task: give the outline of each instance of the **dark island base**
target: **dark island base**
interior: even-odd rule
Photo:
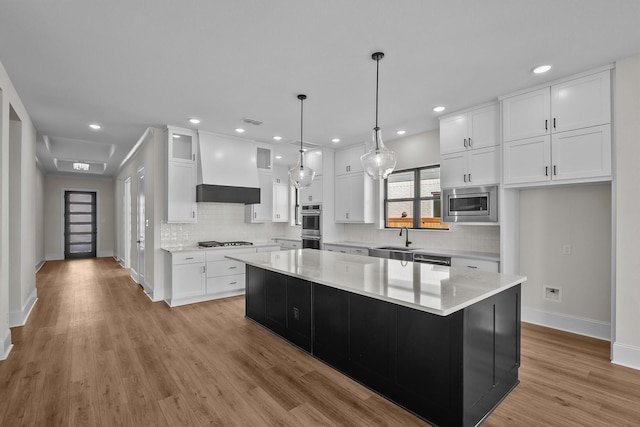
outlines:
[[[520,284],[448,316],[440,316],[247,265],[246,316],[257,322],[357,381],[429,422],[439,426],[473,426],[482,422],[518,383],[518,369],[520,362]]]

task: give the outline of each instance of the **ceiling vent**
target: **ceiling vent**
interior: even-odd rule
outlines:
[[[257,126],[263,124],[263,121],[258,120],[249,118],[243,118],[241,121],[241,122]]]
[[[320,145],[306,141],[303,141],[302,144],[303,149],[310,150],[320,147]],[[294,145],[298,147],[300,147],[300,139],[296,139],[291,141],[290,140],[289,144]]]

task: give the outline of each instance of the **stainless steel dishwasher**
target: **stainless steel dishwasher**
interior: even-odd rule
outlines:
[[[429,264],[447,266],[451,266],[451,257],[427,254],[417,253],[413,252],[413,262],[421,263],[425,263]]]

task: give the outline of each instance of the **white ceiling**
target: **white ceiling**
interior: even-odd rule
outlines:
[[[370,55],[380,49],[386,56],[380,63],[380,123],[385,140],[397,138],[395,130],[406,129],[408,136],[438,127],[438,115],[431,110],[436,104],[448,107],[444,114],[495,99],[504,94],[610,63],[640,51],[640,0],[485,0],[447,1],[407,0],[274,0],[200,1],[138,0],[85,1],[2,0],[0,7],[0,62],[4,65],[38,132],[37,158],[46,174],[61,173],[69,161],[84,160],[97,165],[85,173],[115,176],[122,161],[148,126],[174,125],[232,135],[245,117],[263,121],[262,126],[244,125],[247,139],[271,143],[273,134],[284,137],[275,150],[293,149],[289,142],[300,138],[298,92],[309,95],[305,103],[304,140],[336,148],[368,140],[374,123],[375,64]],[[530,69],[545,62],[554,66],[545,76],[533,76]],[[92,132],[87,124],[99,122],[104,129]],[[202,119],[197,127],[186,121],[190,116]],[[330,141],[336,136],[342,139],[337,145]]]

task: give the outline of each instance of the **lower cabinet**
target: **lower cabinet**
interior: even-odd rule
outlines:
[[[440,426],[475,426],[517,385],[520,360],[520,286],[509,289],[448,316],[440,316],[292,277],[247,266],[247,316],[253,319],[337,369],[430,422]]]

